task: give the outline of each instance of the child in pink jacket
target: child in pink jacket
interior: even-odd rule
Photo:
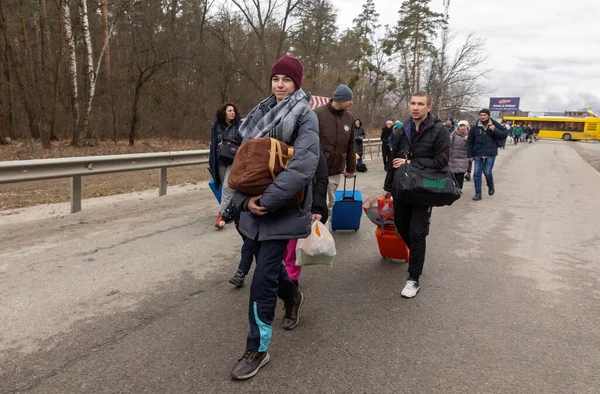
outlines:
[[[328,179],[328,171],[326,158],[322,150],[321,151],[313,183],[312,221],[320,220],[324,225],[328,219],[327,197]],[[288,274],[291,280],[298,284],[299,279],[302,267],[296,265],[296,247],[298,240],[294,239],[289,241],[283,259]]]

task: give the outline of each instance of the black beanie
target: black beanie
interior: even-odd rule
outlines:
[[[479,112],[479,114],[485,113],[486,114],[489,116],[490,116],[490,110],[486,108],[482,109]]]

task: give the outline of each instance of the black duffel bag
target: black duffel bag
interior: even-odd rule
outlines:
[[[409,163],[404,163],[394,172],[394,198],[414,205],[431,206],[447,206],[451,205],[460,198],[462,193],[453,174],[449,171],[442,171],[426,168],[417,168]]]

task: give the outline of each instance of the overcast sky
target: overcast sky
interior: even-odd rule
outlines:
[[[450,29],[458,33],[456,44],[470,31],[485,39],[490,52],[489,67],[494,69],[485,82],[492,97],[521,97],[521,109],[532,111],[561,111],[567,109],[580,109],[591,105],[596,113],[600,112],[600,0],[450,0]],[[338,9],[338,23],[341,29],[350,27],[354,18],[360,13],[365,0],[330,0]],[[401,0],[374,0],[382,25],[396,25]],[[443,0],[432,0],[430,4],[434,11],[443,12]],[[484,97],[481,106],[489,105],[489,97]]]

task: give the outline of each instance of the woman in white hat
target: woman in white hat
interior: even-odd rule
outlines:
[[[460,188],[462,189],[465,176],[468,168],[469,162],[467,154],[467,149],[469,124],[465,119],[458,122],[458,128],[450,134],[450,140],[451,141],[450,148],[449,168],[452,173],[453,172]]]

